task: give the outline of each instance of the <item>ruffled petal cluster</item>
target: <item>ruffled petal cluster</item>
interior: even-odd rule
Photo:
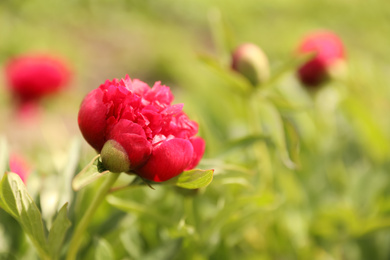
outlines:
[[[107,162],[105,166],[115,168],[112,163],[114,154],[125,154],[128,165],[117,169],[131,171],[146,179],[158,182],[167,180],[178,175],[183,171],[194,168],[198,163],[203,155],[205,147],[204,139],[195,136],[198,131],[198,124],[190,119],[182,110],[183,104],[171,105],[174,98],[169,88],[156,82],[151,89],[146,83],[136,79],[132,80],[126,75],[126,79],[107,81],[98,88],[90,92],[82,102],[78,118],[79,127],[85,139],[97,152],[102,153],[103,164]]]
[[[306,86],[317,86],[326,81],[329,76],[329,71],[339,63],[345,60],[345,53],[343,44],[339,37],[330,31],[319,31],[308,35],[302,42],[298,50],[299,53],[304,54],[312,53],[314,54],[313,58],[308,61],[299,68],[298,75],[301,82]]]

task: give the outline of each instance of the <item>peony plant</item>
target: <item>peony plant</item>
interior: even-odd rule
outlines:
[[[67,260],[77,259],[85,237],[86,230],[100,205],[108,194],[133,186],[165,184],[193,190],[207,186],[212,180],[214,171],[194,169],[201,159],[205,150],[205,141],[196,135],[198,131],[198,124],[190,119],[182,110],[183,104],[172,105],[173,97],[169,87],[162,85],[158,82],[151,88],[145,83],[139,80],[132,80],[128,76],[120,80],[107,81],[98,88],[90,92],[81,104],[78,120],[81,131],[86,140],[99,154],[76,175],[68,186],[77,191],[99,178],[104,178],[103,182],[96,186],[93,198],[86,203],[87,207],[81,216],[76,217],[73,224],[68,218],[68,202],[74,209],[75,205],[68,199],[73,195],[65,196],[68,200],[63,204],[54,218],[49,218],[50,224],[46,225],[42,218],[41,211],[30,195],[25,184],[28,174],[27,169],[20,159],[14,156],[9,157],[6,142],[0,138],[0,172],[4,173],[0,183],[0,208],[9,214],[18,221],[36,249],[41,259],[59,259],[65,242]],[[72,151],[69,162],[64,169],[64,174],[72,176],[78,161],[78,145],[72,147]],[[127,185],[115,185],[122,172],[135,176]],[[71,225],[74,227],[67,242],[67,233]],[[59,189],[64,190],[67,185],[60,182]]]

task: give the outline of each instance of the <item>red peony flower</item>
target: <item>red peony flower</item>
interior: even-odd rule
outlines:
[[[113,172],[133,172],[146,179],[158,182],[167,180],[176,176],[185,170],[192,169],[197,165],[204,153],[205,143],[203,139],[195,136],[199,130],[196,122],[190,120],[182,110],[183,104],[170,105],[174,98],[169,88],[156,82],[151,89],[146,83],[136,79],[132,80],[127,75],[125,79],[109,81],[89,93],[82,102],[78,118],[79,127],[85,139],[101,156],[103,164],[107,169]]]
[[[29,54],[18,56],[13,58],[6,64],[5,73],[9,88],[16,99],[18,99],[22,104],[28,102],[35,101],[43,97],[57,92],[61,89],[68,83],[70,76],[70,71],[65,62],[58,58],[49,55]]]
[[[328,31],[318,31],[307,36],[302,42],[298,49],[298,53],[305,54],[310,53],[314,53],[314,57],[301,66],[298,71],[299,80],[306,86],[317,86],[325,82],[329,78],[330,70],[336,67],[340,62],[344,61],[345,57],[343,44],[339,37],[333,33]]]
[[[10,167],[10,171],[19,175],[23,182],[26,183],[26,182],[31,170],[29,166],[23,158],[15,154],[11,154],[9,162]]]

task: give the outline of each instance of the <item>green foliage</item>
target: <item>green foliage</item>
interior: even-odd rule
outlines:
[[[171,179],[166,182],[168,184],[173,184],[181,188],[190,189],[195,189],[202,188],[208,185],[209,185],[213,178],[213,176],[214,170],[203,170],[196,169],[192,170],[186,171],[175,177]]]
[[[60,210],[57,215],[50,230],[48,237],[48,246],[50,254],[52,258],[56,258],[59,254],[67,231],[71,225],[71,223],[68,218],[67,215],[67,202]]]
[[[8,159],[9,161],[8,146],[5,137],[0,137],[0,177],[2,178],[3,175],[8,168]]]
[[[55,259],[59,256],[59,251],[62,245],[63,240],[70,225],[70,223],[67,217],[67,205],[65,204],[58,214],[49,232],[48,239],[46,236],[46,229],[43,223],[40,211],[28,193],[22,181],[18,175],[14,173],[6,173],[0,183],[0,196],[2,208],[16,219],[20,224],[24,232],[28,235],[42,259]]]
[[[109,173],[110,172],[106,170],[102,172],[99,168],[99,163],[101,164],[100,160],[100,155],[98,155],[93,158],[85,167],[80,173],[76,175],[72,182],[72,186],[75,191],[77,191],[101,177]]]
[[[130,0],[70,1],[54,0],[8,1],[0,2],[0,62],[3,66],[12,54],[41,50],[63,54],[73,66],[74,80],[69,91],[43,101],[41,118],[32,124],[20,123],[14,113],[14,103],[4,83],[0,83],[1,128],[0,149],[0,259],[63,259],[67,253],[72,236],[108,176],[99,166],[99,159],[91,148],[81,139],[77,124],[77,114],[82,96],[108,79],[130,76],[152,83],[159,80],[175,93],[175,103],[185,103],[184,111],[199,123],[199,133],[206,141],[206,153],[197,168],[214,170],[190,170],[165,183],[149,183],[134,175],[121,174],[96,211],[88,220],[86,229],[80,236],[81,244],[76,259],[309,259],[373,259],[384,260],[390,258],[390,180],[389,176],[390,104],[388,65],[389,6],[384,0],[364,1],[279,1],[189,0],[138,1]],[[305,89],[296,79],[296,68],[311,56],[297,57],[294,53],[302,36],[315,29],[329,29],[335,31],[345,43],[348,69],[347,75],[314,90]],[[260,86],[252,87],[245,78],[231,70],[230,54],[236,46],[246,41],[260,45],[270,60],[271,78]],[[25,185],[15,173],[9,173],[9,152],[19,152],[26,155],[34,169]]]
[[[95,251],[95,255],[93,259],[103,260],[110,259],[114,259],[114,255],[113,250],[114,250],[111,246],[107,241],[103,239],[99,239],[97,242],[97,243]]]

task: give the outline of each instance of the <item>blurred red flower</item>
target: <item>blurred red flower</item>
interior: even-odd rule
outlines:
[[[313,58],[309,60],[300,67],[298,71],[298,75],[301,82],[306,86],[317,86],[325,82],[329,78],[330,70],[336,66],[341,62],[345,60],[345,53],[342,41],[337,35],[329,31],[317,31],[306,36],[301,43],[298,49],[298,53],[303,54],[313,53]]]
[[[22,104],[37,100],[43,97],[57,92],[67,84],[70,78],[70,71],[67,64],[62,59],[46,54],[26,54],[11,58],[6,65],[5,70],[5,74],[8,86],[14,97]]]
[[[169,88],[156,82],[152,88],[145,83],[137,79],[131,80],[127,75],[125,79],[109,81],[89,93],[82,102],[78,118],[79,127],[85,139],[97,152],[101,153],[103,163],[109,171],[118,171],[133,172],[144,178],[158,182],[167,180],[176,176],[185,170],[192,169],[197,165],[204,153],[205,143],[203,139],[195,136],[199,130],[196,122],[190,120],[182,110],[183,104],[170,105],[174,98]],[[118,159],[117,151],[124,155],[124,159]],[[109,166],[112,159],[115,165],[111,170]],[[119,165],[125,165],[119,169],[113,169]]]
[[[26,161],[20,156],[16,154],[11,154],[10,157],[9,161],[10,171],[19,175],[23,182],[26,183],[26,182],[31,170],[30,167]]]

